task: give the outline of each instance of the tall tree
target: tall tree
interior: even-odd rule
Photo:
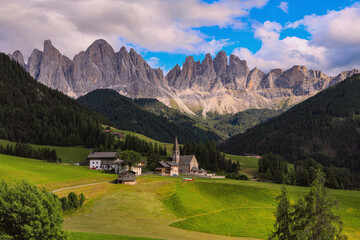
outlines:
[[[293,224],[291,230],[296,237],[296,239],[305,240],[318,240],[347,239],[347,238],[342,232],[342,222],[339,216],[335,215],[333,210],[336,205],[337,207],[337,202],[330,197],[329,189],[325,187],[325,174],[319,171],[318,172],[309,192],[304,198],[299,200],[294,206],[294,211],[292,214],[292,220]]]
[[[141,154],[135,151],[131,150],[127,150],[123,151],[118,151],[116,154],[116,158],[119,158],[124,161],[122,165],[124,166],[128,166],[130,170],[131,168],[131,167],[140,162],[141,158]]]
[[[268,239],[271,240],[279,239],[280,240],[287,240],[294,239],[294,236],[291,235],[290,230],[291,219],[290,218],[290,208],[291,206],[287,196],[287,191],[285,187],[283,186],[281,191],[281,195],[275,198],[278,202],[277,212],[275,214],[276,219],[276,223],[274,225],[275,230],[270,236]]]

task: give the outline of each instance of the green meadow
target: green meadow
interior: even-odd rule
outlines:
[[[156,240],[158,239],[150,238],[137,237],[129,236],[117,235],[109,234],[89,233],[83,232],[70,232],[69,239],[70,240],[114,240]]]
[[[51,163],[44,161],[17,157],[0,154],[0,178],[10,182],[20,181],[24,179],[28,180],[31,183],[46,187],[47,189],[52,190],[59,188],[68,187],[85,184],[114,180],[117,176],[110,174],[104,174],[98,171],[92,170],[88,170],[87,168],[68,164],[63,164]]]
[[[0,178],[10,182],[25,180],[51,190],[66,188],[55,193],[60,197],[65,196],[70,192],[83,193],[87,199],[83,208],[75,212],[64,213],[64,228],[70,232],[70,239],[144,239],[148,238],[157,239],[177,239],[186,240],[205,239],[214,240],[237,239],[266,239],[274,223],[274,214],[276,207],[276,203],[274,199],[280,192],[282,185],[249,181],[244,181],[225,179],[206,179],[196,178],[194,182],[184,182],[181,177],[164,177],[149,175],[136,178],[138,183],[132,186],[107,183],[114,179],[116,175],[89,170],[85,167],[63,164],[50,163],[43,161],[16,157],[4,155],[0,155]],[[360,191],[331,190],[332,196],[339,201],[339,207],[336,211],[344,223],[344,232],[352,239],[360,239]],[[292,202],[309,191],[307,187],[286,186]],[[251,167],[255,166],[250,159],[242,157],[234,160],[243,161],[244,166]]]
[[[185,182],[178,178],[151,176],[138,177],[138,184],[134,186],[114,185],[109,186],[104,194],[82,211],[74,215],[66,216],[64,224],[65,228],[72,231],[107,233],[166,239],[265,239],[272,228],[274,221],[273,214],[276,208],[276,202],[274,198],[280,193],[281,185],[248,181],[241,181],[225,179],[197,179],[193,182]],[[350,239],[360,239],[360,192],[331,190],[333,197],[339,201],[340,205],[336,212],[341,216],[344,223],[344,230]],[[309,191],[309,188],[292,186],[287,186],[290,198],[292,202]],[[84,190],[85,195],[101,190],[95,190],[95,185]],[[98,224],[100,222],[111,222],[110,226]],[[82,188],[75,191],[81,192]]]
[[[62,162],[66,163],[77,162],[81,162],[85,161],[87,157],[92,151],[92,149],[85,148],[80,146],[72,147],[64,147],[56,146],[40,145],[30,144],[32,147],[36,149],[41,148],[46,148],[55,149],[55,150],[57,154],[58,158],[61,158]],[[16,143],[11,141],[3,140],[0,139],[0,144],[4,146],[9,145],[15,146]]]

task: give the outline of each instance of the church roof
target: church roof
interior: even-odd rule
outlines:
[[[182,155],[184,156],[180,156],[180,163],[181,165],[186,164],[190,164],[191,161],[195,155]]]

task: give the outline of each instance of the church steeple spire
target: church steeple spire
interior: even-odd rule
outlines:
[[[173,149],[173,161],[177,163],[178,165],[180,161],[180,153],[178,141],[176,136],[175,138],[175,141]]]

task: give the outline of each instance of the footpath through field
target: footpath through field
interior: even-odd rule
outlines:
[[[53,190],[52,193],[59,192],[65,190],[76,188],[87,186],[100,184],[104,183],[108,183],[106,182],[96,182],[98,183],[93,183],[89,184],[79,185],[71,187],[64,188]]]

